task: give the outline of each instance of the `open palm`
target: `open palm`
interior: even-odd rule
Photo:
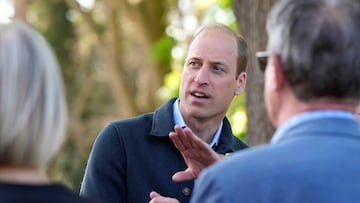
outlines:
[[[177,125],[174,128],[175,132],[168,133],[174,144],[182,155],[188,168],[186,170],[177,172],[173,176],[173,181],[178,182],[187,180],[196,179],[203,169],[221,160],[220,156],[216,152],[211,149],[207,143],[202,140],[197,136],[188,128],[184,128],[184,129]]]

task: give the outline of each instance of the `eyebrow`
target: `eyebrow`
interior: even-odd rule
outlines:
[[[209,64],[214,65],[221,65],[226,67],[227,69],[228,67],[228,65],[222,61],[209,61]],[[195,60],[198,61],[204,61],[204,60],[198,57],[194,56],[195,57],[190,57],[185,60],[188,61]]]
[[[221,65],[227,67],[227,65],[225,63],[221,62],[210,62],[210,64],[217,65]]]

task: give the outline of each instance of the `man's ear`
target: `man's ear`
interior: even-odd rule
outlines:
[[[283,71],[283,64],[282,64],[280,56],[277,54],[272,54],[271,57],[272,62],[273,66],[274,73],[274,77],[276,89],[281,88],[286,84],[286,78]]]
[[[247,73],[245,72],[241,72],[238,77],[236,83],[236,88],[234,94],[235,96],[236,94],[236,96],[240,94],[244,91],[246,84],[247,77]]]

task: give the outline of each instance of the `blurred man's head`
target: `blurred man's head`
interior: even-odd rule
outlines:
[[[282,107],[282,103],[285,99],[276,95],[284,84],[299,102],[308,103],[320,103],[320,106],[326,103],[340,104],[341,103],[354,105],[356,99],[360,97],[360,14],[360,9],[358,4],[353,1],[343,0],[281,0],[271,11],[267,23],[267,30],[269,38],[267,50],[270,56],[267,67],[265,71],[265,95],[266,103],[271,120],[276,118],[279,111]],[[281,85],[275,82],[281,80]]]

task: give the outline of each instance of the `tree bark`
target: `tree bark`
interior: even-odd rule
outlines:
[[[98,37],[101,49],[100,53],[103,57],[104,69],[106,69],[109,77],[108,83],[111,89],[118,111],[116,115],[121,118],[131,117],[138,114],[154,110],[162,102],[156,93],[163,84],[163,78],[170,69],[170,62],[158,62],[153,60],[151,53],[154,46],[165,34],[166,27],[167,1],[140,1],[136,3],[131,3],[126,0],[107,0],[100,3],[98,8],[102,8],[104,15],[102,21],[95,20],[95,11],[84,11],[76,0],[66,0],[67,4],[81,15],[84,21]]]
[[[249,60],[247,72],[248,78],[246,88],[246,104],[248,120],[248,129],[247,134],[248,144],[252,146],[269,142],[272,136],[274,129],[269,120],[265,109],[263,92],[264,88],[264,74],[259,70],[255,54],[256,51],[266,50],[267,36],[265,26],[267,14],[275,0],[233,0],[233,9],[240,31],[248,42],[249,52]]]
[[[30,2],[29,0],[15,0],[13,1],[15,10],[14,18],[17,19],[25,21],[27,21],[27,13]]]

